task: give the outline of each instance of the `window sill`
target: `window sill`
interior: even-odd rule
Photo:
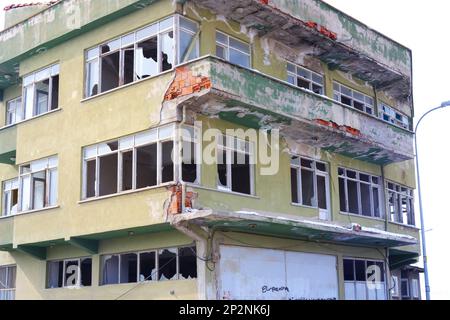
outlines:
[[[227,194],[232,195],[234,195],[247,198],[258,199],[258,200],[261,198],[255,195],[250,195],[236,192],[224,190],[222,189],[216,189],[198,185],[190,184],[189,183],[189,187],[210,191]]]
[[[54,113],[64,110],[60,107],[58,108],[50,111],[27,119],[22,120],[13,124],[2,127],[0,130],[5,130],[12,127],[16,126],[20,124],[28,122]]]
[[[157,280],[143,281],[137,282],[123,283],[103,284],[99,284],[98,287],[101,288],[108,288],[114,286],[122,286],[124,287],[132,285],[134,286],[139,285],[154,285],[158,283],[170,283],[184,281],[197,281],[198,278],[194,278],[190,279],[184,279],[164,280]]]
[[[56,209],[61,207],[59,205],[53,206],[52,206],[40,209],[32,210],[21,212],[8,216],[2,216],[1,215],[0,220],[5,219],[12,218],[25,215],[41,212]]]
[[[295,203],[291,202],[291,204],[292,206],[302,208],[315,210],[319,211],[320,209],[317,207],[310,206],[304,205],[297,203]],[[324,208],[323,210],[325,210]]]
[[[345,216],[352,217],[360,218],[375,221],[380,221],[385,222],[387,221],[383,218],[372,217],[360,215],[349,213],[344,212],[340,212],[340,214]]]
[[[96,197],[85,199],[78,201],[78,204],[81,204],[93,202],[104,200],[117,197],[124,196],[132,194],[140,193],[151,190],[160,189],[172,186],[174,186],[177,184],[174,182],[168,182],[170,183],[166,183],[155,186],[149,187],[133,190],[126,191],[109,195],[98,197]]]
[[[402,227],[409,228],[407,229],[422,230],[419,227],[411,225],[401,223],[390,221],[389,222],[390,224]]]

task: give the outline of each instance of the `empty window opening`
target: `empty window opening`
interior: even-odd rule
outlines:
[[[216,54],[217,56],[230,62],[244,67],[249,68],[251,64],[251,53],[250,45],[242,41],[227,35],[221,32],[216,31]]]
[[[373,115],[374,113],[374,99],[366,95],[345,86],[336,82],[333,83],[334,94],[333,96],[335,101],[337,101],[366,113]]]
[[[311,91],[317,94],[324,95],[324,77],[320,74],[302,67],[288,62],[287,65],[287,81],[292,84],[297,86]]]
[[[409,117],[408,117],[397,111],[393,108],[382,102],[378,102],[379,109],[379,117],[383,120],[387,122],[403,128],[406,129],[411,129],[410,121]]]
[[[24,77],[23,84],[23,98],[24,104],[20,106],[20,116],[16,115],[16,122],[21,120],[26,119],[43,114],[59,108],[59,65],[55,65]]]
[[[50,289],[54,288],[73,287],[78,287],[91,286],[92,282],[92,259],[88,257],[83,258],[71,259],[54,261],[47,262],[47,281],[46,288]]]
[[[19,179],[14,179],[3,182],[3,193],[2,191],[3,196],[2,201],[3,206],[2,211],[2,216],[10,216],[15,214],[18,212],[19,190]]]
[[[394,183],[388,182],[387,186],[388,204],[390,219],[393,222],[415,226],[414,201],[414,194],[413,190],[403,186]]]
[[[325,163],[308,159],[303,157],[295,156],[291,156],[291,189],[292,203],[328,210],[329,196],[329,184],[328,167]]]
[[[355,171],[342,168],[338,168],[339,180],[340,206],[341,212],[376,218],[382,218],[383,214],[379,204],[381,195],[380,181],[380,177],[373,176]]]
[[[219,189],[231,191],[244,194],[253,194],[253,175],[252,152],[252,145],[250,142],[229,136],[221,136],[219,140],[217,152],[218,159],[217,160],[218,185]]]
[[[162,183],[166,183],[173,182],[175,178],[174,172],[175,168],[172,157],[174,146],[173,140],[175,129],[175,125],[170,125],[151,130],[131,136],[124,137],[118,140],[87,147],[84,148],[83,191],[83,199],[109,195],[124,191],[139,189],[156,186]]]
[[[19,192],[20,204],[20,211],[38,210],[46,207],[55,206],[57,202],[58,184],[58,176],[57,172],[58,160],[56,156],[35,161],[30,164],[20,166]]]
[[[197,277],[197,260],[195,247],[182,247],[180,248],[172,248],[162,249],[155,251],[148,251],[110,255],[105,255],[101,257],[101,284],[105,285],[123,283],[131,283],[149,281],[163,281],[183,279],[193,279]]]
[[[86,97],[94,96],[101,92],[105,92],[114,88],[157,75],[162,72],[173,69],[179,63],[198,57],[198,25],[191,21],[178,15],[175,15],[118,38],[86,51],[86,66],[85,93]]]

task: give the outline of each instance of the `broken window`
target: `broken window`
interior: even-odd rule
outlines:
[[[198,136],[197,129],[193,127],[189,126],[185,126],[180,128],[181,132],[182,144],[181,156],[182,162],[182,171],[181,175],[184,182],[199,183],[198,156],[199,158],[200,146],[198,140]]]
[[[0,301],[12,300],[16,300],[15,299],[16,279],[17,267],[15,266],[0,266]]]
[[[324,77],[317,73],[309,70],[305,68],[288,62],[287,65],[287,81],[292,84],[297,86],[311,91],[317,94],[324,95]]]
[[[393,108],[382,102],[378,102],[379,109],[379,117],[383,120],[387,122],[398,126],[407,129],[411,129],[410,120],[408,117],[397,111]]]
[[[23,83],[23,98],[25,111],[22,112],[22,105],[20,108],[22,115],[18,121],[40,115],[59,108],[59,65],[55,65],[24,77]]]
[[[341,103],[352,107],[368,114],[373,115],[374,113],[374,100],[370,97],[357,91],[351,89],[341,84],[334,82],[333,84],[334,94],[333,96],[335,100]]]
[[[18,97],[18,98],[11,100],[6,103],[6,126],[12,125],[17,123],[23,120],[23,112],[22,101],[22,97]]]
[[[319,208],[323,210],[328,210],[329,196],[329,179],[327,166],[324,162],[314,161],[303,157],[295,156],[291,156],[291,187],[292,203],[298,204],[306,206]]]
[[[384,262],[358,259],[353,259],[345,258],[343,261],[344,276],[345,298],[347,300],[386,300],[387,298],[386,292],[385,273]]]
[[[388,182],[387,185],[388,207],[389,207],[390,219],[393,222],[400,223],[413,226],[415,225],[414,202],[414,195],[413,190],[403,186],[394,183]]]
[[[90,97],[117,87],[157,75],[162,72],[173,69],[178,64],[198,57],[198,28],[197,24],[179,15],[175,15],[165,19],[86,51],[85,86],[85,96]]]
[[[152,281],[162,281],[184,279],[195,279],[197,276],[197,259],[195,247],[183,247],[179,248],[168,248],[155,251],[148,251],[101,256],[101,285],[124,283],[130,283]]]
[[[253,175],[252,150],[252,145],[250,142],[239,139],[235,137],[227,136],[220,136],[217,153],[218,157],[217,161],[218,183],[219,189],[236,192],[244,194],[253,194]]]
[[[3,182],[3,193],[2,191],[3,196],[2,203],[3,203],[2,214],[4,217],[13,215],[18,212],[19,190],[19,181],[17,178]]]
[[[221,32],[216,31],[216,55],[221,58],[238,65],[248,68],[251,66],[251,53],[250,45],[242,41],[227,35]]]
[[[175,176],[174,172],[175,168],[172,158],[174,128],[173,124],[109,142],[84,148],[83,199],[109,195],[124,191],[139,189],[156,186],[160,184],[174,181]]]
[[[342,168],[338,168],[339,180],[340,206],[341,212],[376,218],[382,218],[383,214],[380,204],[381,190],[380,188],[379,177],[373,176],[355,171]]]
[[[86,257],[85,258],[67,259],[68,260],[51,261],[47,262],[47,281],[46,288],[50,289],[54,288],[91,286],[92,282],[92,258]]]
[[[58,170],[57,172],[58,160],[56,156],[35,161],[29,164],[20,166],[19,194],[20,198],[20,211],[38,210],[47,207],[55,206],[57,204],[58,184]]]

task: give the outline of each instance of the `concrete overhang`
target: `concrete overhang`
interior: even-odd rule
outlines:
[[[166,95],[164,106],[165,110],[172,110],[177,107],[182,107],[204,115],[217,117],[250,127],[268,129],[280,129],[280,134],[293,141],[319,147],[325,150],[361,160],[381,165],[413,159],[413,133],[385,122],[375,117],[307,90],[293,86],[284,81],[273,78],[256,71],[234,65],[215,57],[207,56],[177,68],[174,80]],[[191,79],[195,84],[191,84],[186,78]]]
[[[246,27],[250,34],[256,34],[262,37],[272,38],[290,47],[305,51],[305,45],[310,47],[310,55],[318,58],[326,63],[333,69],[338,69],[351,74],[369,83],[378,89],[383,90],[393,97],[401,101],[412,102],[412,55],[409,49],[388,38],[331,6],[319,0],[211,0],[192,0],[195,4],[208,9],[220,16],[237,22]]]
[[[389,252],[389,260],[390,268],[393,270],[406,266],[413,264],[418,262],[420,254],[416,252],[412,252],[404,250],[396,249],[390,249]]]
[[[0,32],[0,90],[17,83],[19,75],[19,62],[45,51],[84,33],[88,32],[99,26],[141,9],[160,0],[107,0],[97,1],[75,0],[71,1],[63,0],[23,21]]]
[[[380,248],[408,246],[417,244],[417,239],[411,236],[393,233],[371,228],[348,226],[334,222],[330,222],[304,219],[305,218],[290,215],[255,212],[240,211],[236,212],[223,212],[211,210],[192,210],[194,211],[180,214],[171,217],[171,222],[174,226],[178,224],[182,225],[186,223],[203,227],[213,228],[219,231],[239,232],[310,241],[318,241],[337,244],[355,246]]]

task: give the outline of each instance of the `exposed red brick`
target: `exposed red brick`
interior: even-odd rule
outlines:
[[[339,126],[335,123],[334,122],[321,119],[317,119],[314,121],[320,125],[330,127],[335,129],[339,129]]]
[[[182,191],[182,185],[178,185],[168,188],[171,193],[170,201],[168,209],[168,213],[173,215],[182,213],[182,200],[183,202],[182,196],[183,192]],[[193,192],[186,192],[185,195],[184,204],[185,208],[192,208],[192,203],[193,199],[195,199],[197,195]]]
[[[267,5],[268,5],[269,0],[260,0],[261,3]]]
[[[175,99],[179,97],[184,96],[207,89],[211,88],[211,82],[208,77],[200,76],[194,76],[189,68],[185,66],[176,69],[176,73],[175,78],[164,96],[166,101]]]

